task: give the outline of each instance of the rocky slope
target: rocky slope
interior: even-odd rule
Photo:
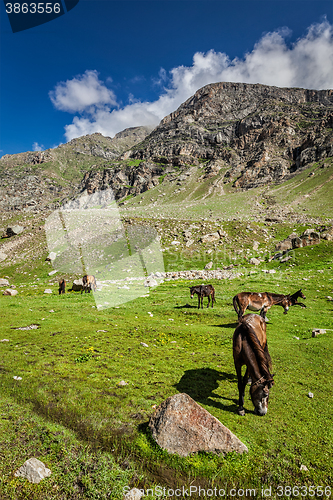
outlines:
[[[197,163],[201,160],[220,160],[229,168],[224,177],[226,181],[234,180],[235,187],[249,188],[269,182],[284,180],[294,172],[310,163],[333,155],[333,90],[318,91],[293,88],[280,88],[261,85],[232,83],[218,83],[205,86],[183,104],[176,111],[165,118],[143,143],[136,146],[131,154],[131,158],[141,158],[179,166]]]
[[[144,139],[152,129],[148,127],[133,127],[116,134],[114,138],[105,137],[98,133],[81,137],[73,140],[56,148],[43,151],[22,153],[11,155],[4,155],[0,160],[0,210],[39,210],[45,208],[52,208],[64,200],[74,196],[80,191],[79,185],[86,171],[104,164],[117,157],[122,153]]]
[[[196,167],[198,181],[202,183],[210,179],[207,188],[207,194],[223,194],[223,184],[229,184],[234,188],[247,189],[285,181],[309,166],[333,156],[333,90],[318,91],[294,88],[276,88],[257,84],[215,83],[204,87],[179,107],[177,111],[164,118],[156,129],[140,143],[122,156],[124,162],[115,164],[102,174],[91,172],[85,176],[81,189],[95,190],[109,186],[113,188],[118,198],[141,193],[157,185],[157,180],[170,180],[172,176],[181,184],[187,174],[194,175],[192,167]],[[139,163],[130,166],[124,161],[133,159]]]

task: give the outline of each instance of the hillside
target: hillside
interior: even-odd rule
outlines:
[[[36,211],[43,209],[53,208],[63,201],[76,195],[79,191],[79,186],[84,174],[92,168],[103,165],[108,161],[117,157],[137,143],[142,141],[150,131],[150,127],[133,127],[116,134],[114,138],[105,137],[98,133],[80,137],[58,147],[40,152],[28,152],[11,155],[4,155],[0,160],[0,210],[15,210]]]
[[[108,186],[112,187],[118,199],[137,195],[161,184],[173,183],[173,194],[184,190],[183,197],[192,200],[231,193],[246,189],[276,185],[288,180],[308,168],[329,167],[333,156],[333,90],[313,91],[292,88],[286,89],[261,85],[225,83],[216,83],[204,87],[179,107],[177,111],[163,119],[151,134],[103,171],[92,171],[85,176],[82,188],[92,192]],[[188,190],[188,181],[196,179]]]

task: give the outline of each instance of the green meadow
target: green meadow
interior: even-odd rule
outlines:
[[[48,277],[49,267],[41,261],[31,265],[6,267],[2,272],[20,292],[16,297],[0,296],[1,331],[0,336],[0,496],[1,500],[14,499],[122,499],[125,486],[153,490],[148,498],[174,498],[167,489],[192,486],[236,491],[232,498],[244,498],[246,489],[255,489],[257,498],[329,498],[333,474],[332,375],[333,327],[333,303],[325,297],[333,295],[333,243],[323,241],[317,246],[294,250],[292,259],[283,265],[274,260],[254,268],[242,261],[238,269],[244,274],[238,278],[209,281],[215,288],[217,302],[213,308],[197,310],[197,299],[190,300],[189,287],[203,280],[167,280],[141,297],[116,307],[98,311],[93,295],[70,291],[59,297],[55,277]],[[236,293],[247,290],[292,293],[301,288],[306,296],[306,309],[293,306],[285,316],[281,307],[273,307],[268,314],[267,336],[275,383],[271,390],[268,412],[264,417],[255,416],[247,387],[245,397],[245,418],[237,414],[238,389],[232,354],[232,336],[237,323],[231,300]],[[223,423],[249,448],[248,454],[220,456],[204,453],[182,458],[160,449],[149,434],[148,421],[156,406],[168,397],[184,391]],[[12,474],[32,455],[42,461],[52,472],[51,476],[35,485]],[[313,328],[326,329],[326,333],[313,339]],[[154,490],[156,486],[166,487],[166,494],[161,497]],[[43,294],[46,288],[52,288],[53,294]],[[35,329],[19,329],[35,324]],[[185,268],[191,269],[189,256]],[[166,267],[172,267],[166,256]],[[275,273],[264,273],[271,268]]]

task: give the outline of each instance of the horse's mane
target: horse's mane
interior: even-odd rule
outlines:
[[[255,331],[253,327],[247,323],[243,322],[243,326],[245,330],[247,340],[248,340],[251,347],[255,355],[260,370],[268,380],[273,379],[273,378],[269,370],[269,362],[267,358],[266,354],[259,341]]]

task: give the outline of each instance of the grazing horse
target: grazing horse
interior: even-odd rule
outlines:
[[[239,322],[243,316],[246,309],[253,311],[260,311],[260,315],[266,319],[266,312],[274,305],[281,305],[284,309],[284,314],[286,314],[291,306],[298,305],[304,308],[306,307],[304,303],[297,302],[298,297],[306,298],[301,290],[300,290],[291,295],[287,295],[271,293],[263,293],[241,292],[233,297],[233,305],[235,310],[238,315]]]
[[[250,376],[251,380],[250,395],[257,415],[263,416],[267,413],[268,407],[269,391],[274,383],[273,378],[270,372],[271,366],[271,359],[267,348],[266,325],[265,321],[260,315],[254,314],[248,314],[242,318],[233,335],[233,351],[234,363],[238,380],[239,402],[238,415],[245,415],[244,404],[244,396],[245,388]],[[241,370],[243,365],[246,365],[246,371],[244,377],[242,378]]]
[[[82,279],[83,285],[81,290],[81,294],[82,294],[84,289],[85,291],[85,293],[90,293],[90,292],[92,288],[95,292],[97,288],[97,286],[95,276],[91,275],[84,275]]]
[[[207,309],[209,306],[210,302],[210,298],[212,298],[212,303],[211,307],[213,308],[213,305],[215,301],[216,303],[215,295],[215,291],[212,285],[200,285],[196,286],[190,287],[191,299],[193,299],[195,293],[196,294],[198,295],[198,308],[200,308],[200,301],[201,303],[201,307],[203,310],[203,297],[208,297],[208,302]]]
[[[59,282],[59,295],[61,294],[65,294],[65,289],[66,283],[64,279],[61,279]]]

